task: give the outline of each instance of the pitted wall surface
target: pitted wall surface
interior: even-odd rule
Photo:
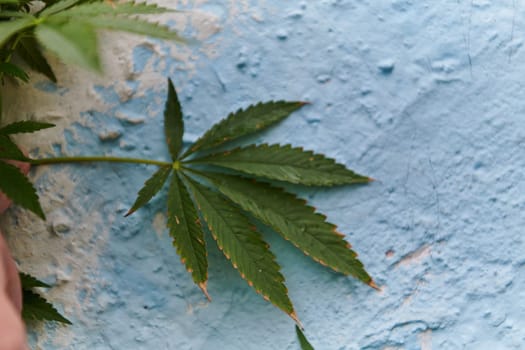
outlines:
[[[120,34],[105,34],[102,47],[107,75],[101,77],[54,62],[60,83],[54,86],[35,74],[30,87],[4,87],[7,118],[29,117],[59,124],[55,130],[41,132],[42,138],[27,137],[18,139],[36,156],[101,154],[168,159],[161,124],[167,77],[174,79],[185,114],[187,144],[228,113],[256,102],[274,99],[305,100],[311,103],[278,126],[250,140],[257,142],[289,143],[326,154],[353,169],[378,180],[367,186],[332,189],[297,189],[298,193],[340,227],[381,289],[380,293],[313,263],[290,244],[269,232],[267,237],[287,279],[287,286],[308,337],[317,350],[388,350],[525,349],[525,266],[523,233],[525,201],[525,55],[523,49],[525,30],[525,3],[519,0],[421,1],[400,0],[350,1],[203,0],[160,2],[165,6],[186,11],[158,18],[197,40],[186,46]],[[122,218],[153,169],[147,166],[95,164],[82,166],[41,167],[32,171],[49,221],[43,223],[15,208],[1,222],[21,268],[56,286],[46,294],[75,325],[68,327],[49,325],[37,327],[29,335],[35,349],[299,350],[291,320],[252,291],[209,240],[209,290],[214,301],[208,303],[180,263],[166,230],[165,191],[131,217]]]

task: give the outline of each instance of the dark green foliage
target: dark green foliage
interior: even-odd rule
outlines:
[[[24,82],[28,82],[29,78],[28,74],[22,69],[16,65],[13,64],[9,62],[0,62],[0,73],[5,74],[3,75],[8,76],[22,80]]]
[[[289,146],[272,145],[250,146],[199,157],[187,159],[190,154],[204,150],[211,150],[230,141],[263,129],[283,119],[302,106],[303,102],[271,102],[258,104],[232,114],[212,127],[179,157],[184,129],[182,112],[173,83],[168,79],[168,95],[164,114],[166,141],[172,157],[172,167],[174,172],[168,193],[168,227],[178,253],[195,281],[207,295],[206,285],[208,265],[201,221],[205,224],[220,249],[247,282],[266,299],[298,321],[278,264],[263,237],[247,214],[276,231],[316,261],[346,275],[350,275],[375,288],[374,283],[342,234],[338,233],[335,225],[326,222],[326,218],[293,194],[263,182],[210,171],[209,165],[224,167],[269,179],[305,185],[329,186],[370,182],[369,178],[355,173],[325,156]],[[143,204],[161,189],[167,175],[158,176],[157,172],[140,192],[137,201]]]
[[[27,159],[24,154],[20,151],[18,147],[11,139],[8,135],[0,135],[0,159],[17,160],[22,161]]]
[[[23,207],[31,211],[43,219],[46,219],[42,209],[35,189],[31,183],[23,173],[15,166],[5,161],[27,161],[29,160],[11,139],[9,135],[23,133],[29,133],[48,128],[53,127],[53,124],[30,121],[23,121],[10,124],[0,128],[0,191],[4,192],[14,203]]]
[[[327,217],[316,213],[314,208],[307,205],[305,201],[298,198],[294,195],[265,183],[249,180],[234,176],[208,173],[208,177],[218,189],[222,193],[262,222],[272,228],[316,261],[346,275],[351,275],[366,283],[371,283],[371,278],[365,270],[360,261],[356,259],[356,253],[350,249],[350,244],[346,242],[343,235],[337,233],[336,226],[325,221]]]
[[[305,201],[271,183],[277,181],[307,186],[331,186],[368,183],[371,179],[356,173],[328,157],[288,145],[251,145],[224,150],[227,143],[262,130],[286,118],[306,103],[284,101],[260,103],[238,111],[213,126],[186,151],[182,153],[184,126],[182,109],[172,82],[168,79],[168,94],[164,113],[165,139],[172,159],[167,162],[111,157],[78,157],[35,160],[26,158],[10,138],[11,134],[31,132],[53,126],[51,124],[32,122],[19,122],[0,128],[0,159],[28,161],[33,164],[74,163],[94,160],[153,164],[161,166],[145,183],[126,216],[148,203],[162,188],[171,175],[167,201],[168,220],[167,225],[177,252],[193,280],[207,296],[208,260],[204,234],[209,232],[225,256],[254,290],[299,323],[276,259],[258,228],[264,225],[278,233],[315,261],[345,275],[350,275],[372,287],[376,286],[342,233]],[[96,70],[100,69],[97,50],[96,28],[115,28],[143,34],[156,33],[158,37],[168,37],[173,34],[152,24],[126,16],[136,12],[157,13],[162,10],[153,5],[139,4],[118,5],[111,9],[101,2],[82,3],[77,0],[61,0],[38,14],[47,18],[29,25],[39,41],[62,58]],[[0,160],[0,189],[16,203],[44,218],[35,189],[25,176],[14,166],[7,162]],[[47,286],[29,277],[22,277],[28,289],[24,289],[24,317],[31,319],[49,319],[65,323],[70,322],[58,314],[54,308],[30,288]],[[55,77],[39,50],[36,54],[25,53],[25,60],[43,74]],[[3,42],[12,44],[10,37],[29,27],[15,19],[9,21]],[[313,349],[300,330],[296,328],[299,341],[303,350]],[[21,79],[20,74],[11,72],[4,67],[3,73]],[[7,58],[11,53],[3,53],[1,57]],[[241,177],[238,172],[253,178]]]
[[[23,298],[23,302],[22,317],[26,322],[31,321],[54,321],[66,324],[71,325],[71,322],[60,314],[49,302],[33,290],[33,288],[41,287],[42,288],[50,288],[50,286],[30,275],[24,273],[20,273],[20,278],[22,286]]]
[[[18,121],[20,122],[15,122],[0,128],[0,135],[5,135],[25,133],[30,133],[38,131],[44,129],[51,128],[55,126],[54,124],[38,122],[34,121]]]
[[[313,346],[310,344],[301,330],[298,326],[295,327],[296,331],[297,337],[299,341],[300,347],[301,345],[301,350],[314,350]]]
[[[284,278],[279,271],[281,267],[276,263],[274,255],[270,252],[268,244],[262,239],[261,235],[250,221],[230,202],[195,181],[187,180],[197,205],[220,249],[247,282],[261,295],[295,319],[296,317],[292,304],[287,295],[287,290],[284,284]]]
[[[98,72],[102,71],[98,50],[98,30],[105,29],[124,31],[158,38],[182,41],[176,32],[165,26],[150,22],[139,15],[160,14],[171,11],[155,5],[131,1],[125,2],[116,2],[101,0],[43,0],[45,6],[36,12],[30,8],[28,0],[0,0],[0,84],[6,76],[25,82],[29,81],[29,76],[24,69],[11,59],[17,57],[33,70],[42,74],[55,83],[57,79],[41,48],[44,47],[59,57],[62,61],[73,63]],[[0,129],[0,191],[4,192],[13,202],[32,211],[40,217],[45,218],[34,187],[12,162],[29,160],[10,138],[11,134],[32,132],[53,126],[53,124],[25,121],[7,125]],[[71,324],[63,317],[43,298],[32,290],[33,287],[50,287],[28,275],[21,274],[24,298],[23,319],[50,320]],[[145,185],[131,211],[135,210],[149,201],[154,194],[160,189],[171,171],[171,165],[160,169]],[[0,123],[2,118],[2,98],[0,90]]]
[[[44,220],[45,216],[39,202],[35,189],[29,180],[22,174],[18,168],[5,162],[0,161],[0,190],[6,194],[13,202],[31,211]]]
[[[184,129],[183,120],[181,113],[181,108],[176,91],[170,78],[168,81],[168,96],[166,101],[166,105],[164,113],[164,124],[165,138],[173,161],[176,160],[182,147]]]
[[[172,11],[155,5],[131,1],[119,3],[101,0],[88,1],[74,0],[45,1],[46,6],[37,13],[29,12],[25,2],[9,1],[9,5],[0,6],[0,49],[8,53],[0,56],[0,64],[9,62],[14,52],[33,69],[45,75],[52,81],[56,82],[56,77],[46,59],[40,50],[40,44],[66,62],[76,64],[95,71],[102,71],[98,50],[98,30],[104,29],[121,31],[163,39],[182,41],[178,34],[166,26],[157,24],[136,16],[140,15],[160,14]],[[14,76],[23,80],[27,80],[27,76],[20,67],[4,67],[0,66],[0,78],[2,74]]]
[[[173,243],[183,263],[191,274],[194,281],[203,291],[209,299],[209,296],[206,288],[208,263],[206,247],[204,239],[204,233],[196,209],[193,205],[191,198],[179,175],[172,177],[169,191],[167,204],[168,214],[168,225],[170,234],[173,239]]]
[[[195,159],[190,162],[195,163],[204,163],[228,168],[252,175],[275,180],[310,186],[328,186],[369,182],[370,178],[357,174],[331,159],[324,156],[287,145],[272,145],[262,144],[239,148]]]
[[[262,130],[282,120],[292,113],[307,103],[299,102],[272,101],[265,103],[261,103],[251,106],[246,109],[241,109],[216,124],[211,128],[188,149],[183,158],[196,151],[210,149],[218,146],[222,144]]]
[[[32,36],[22,37],[16,49],[17,55],[21,57],[24,62],[32,69],[44,75],[50,80],[55,83],[58,81],[52,69],[44,55],[42,54],[40,46],[36,40]]]
[[[35,278],[35,277],[25,273],[19,273],[19,275],[21,283],[23,289],[31,289],[36,287],[51,288],[51,286]]]
[[[138,196],[135,202],[130,209],[124,216],[128,216],[141,207],[149,202],[155,195],[163,186],[167,179],[172,169],[171,165],[159,168],[159,169],[153,176],[146,181],[144,187],[139,191]]]

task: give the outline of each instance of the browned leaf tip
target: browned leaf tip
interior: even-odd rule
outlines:
[[[206,282],[202,282],[198,284],[199,287],[205,295],[209,302],[213,301],[212,300],[207,290],[207,286]]]
[[[308,101],[301,101],[299,102],[300,106],[309,105],[312,103]]]
[[[381,291],[381,288],[378,286],[376,284],[372,279],[369,283],[368,281],[368,285],[372,288],[378,291]]]
[[[297,315],[295,311],[292,311],[289,315],[294,321],[300,329],[304,331],[304,328]]]
[[[376,180],[376,179],[369,177],[368,178],[368,182],[375,182]]]
[[[127,217],[136,211],[134,209],[130,209],[124,216],[125,217]]]

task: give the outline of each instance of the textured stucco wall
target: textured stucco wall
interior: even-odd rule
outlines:
[[[161,126],[166,75],[174,78],[185,112],[188,143],[230,111],[260,100],[280,98],[308,100],[313,103],[274,129],[253,140],[289,143],[324,153],[358,171],[379,179],[370,186],[329,190],[303,190],[299,192],[342,229],[383,291],[377,292],[316,265],[277,236],[267,235],[286,276],[290,293],[307,334],[316,349],[421,350],[525,348],[525,246],[522,229],[525,218],[525,118],[524,59],[525,1],[468,0],[282,1],[273,0],[165,1],[164,5],[191,11],[160,18],[201,41],[197,45],[182,47],[142,38],[110,34],[103,48],[108,75],[104,78],[57,64],[61,83],[56,87],[35,75],[31,89],[6,90],[9,117],[35,117],[60,124],[59,130],[45,132],[45,139],[20,139],[37,154],[107,154],[167,158]],[[122,215],[153,168],[101,164],[92,166],[40,168],[34,172],[49,220],[45,224],[16,209],[1,221],[22,268],[56,285],[48,294],[74,323],[72,327],[45,326],[32,332],[31,340],[37,349],[153,349],[202,350],[225,349],[299,349],[291,320],[253,293],[217,251],[210,249],[210,290],[214,302],[207,302],[179,262],[165,229],[164,195],[158,196],[151,204],[125,220]]]

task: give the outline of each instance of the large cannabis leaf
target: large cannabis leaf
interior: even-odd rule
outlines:
[[[225,146],[228,142],[264,129],[280,121],[303,106],[304,102],[286,102],[282,101],[262,103],[237,111],[213,126],[182,154],[183,115],[173,83],[168,79],[168,94],[164,115],[166,140],[172,159],[172,166],[163,166],[146,181],[128,215],[147,203],[163,186],[173,171],[168,192],[168,217],[167,224],[175,247],[195,283],[208,295],[206,288],[207,274],[207,249],[204,238],[205,232],[210,232],[220,249],[251,287],[268,300],[298,322],[292,303],[288,297],[284,278],[270,248],[257,228],[257,223],[266,225],[291,242],[315,261],[346,275],[350,275],[375,288],[373,281],[342,234],[338,233],[335,225],[327,222],[325,216],[319,214],[303,200],[281,188],[259,180],[259,178],[309,186],[328,186],[369,182],[370,178],[358,174],[322,155],[285,145],[254,145],[213,153],[213,149]],[[244,176],[233,174],[231,170],[242,172]],[[226,173],[221,173],[220,168],[231,169]]]

